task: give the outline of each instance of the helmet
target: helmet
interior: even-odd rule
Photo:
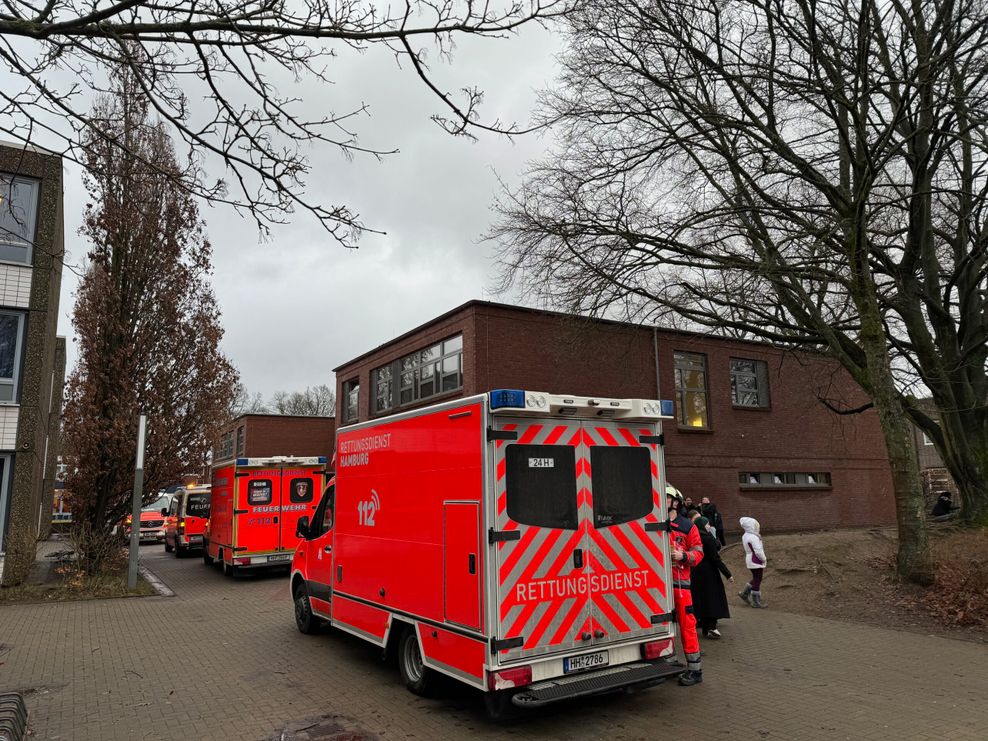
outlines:
[[[672,484],[666,483],[666,493],[667,497],[671,497],[679,501],[680,505],[685,504],[685,499],[682,493],[678,489],[671,485]]]

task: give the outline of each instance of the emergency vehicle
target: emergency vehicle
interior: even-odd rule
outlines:
[[[217,463],[212,470],[210,516],[204,539],[203,561],[208,565],[220,561],[224,574],[232,576],[243,570],[275,566],[290,567],[299,538],[296,525],[301,516],[312,516],[324,486],[326,457],[273,456],[264,458],[239,458]]]
[[[188,551],[202,549],[204,544],[204,534],[210,511],[210,485],[191,485],[180,487],[175,493],[169,506],[161,510],[164,520],[164,543],[166,552],[174,552],[177,557],[183,557]]]
[[[682,672],[683,666],[673,661],[675,624],[660,420],[671,418],[672,402],[564,396],[518,390],[499,390],[338,429],[335,475],[313,515],[299,520],[300,543],[293,560],[291,586],[297,628],[310,634],[326,623],[397,653],[400,672],[408,689],[423,695],[438,671],[484,691],[491,716],[583,695],[650,686]]]

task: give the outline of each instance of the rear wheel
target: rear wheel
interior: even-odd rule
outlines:
[[[294,601],[294,610],[296,625],[300,632],[307,635],[315,634],[321,625],[322,621],[313,614],[307,589],[304,583],[300,583],[295,589],[293,593]]]
[[[484,693],[485,705],[488,716],[491,720],[499,722],[508,722],[519,719],[521,713],[521,709],[513,704],[511,700],[514,692],[510,690],[495,691]]]
[[[224,576],[231,577],[235,577],[238,575],[239,571],[238,567],[224,560],[222,564],[222,571]]]
[[[404,630],[399,647],[399,669],[402,679],[409,690],[418,695],[426,696],[434,683],[434,673],[424,665],[415,629],[411,626]]]
[[[206,566],[212,566],[214,562],[213,557],[209,554],[208,547],[204,547],[202,557],[203,561]]]
[[[175,548],[175,554],[176,558],[183,558],[187,553],[187,548],[180,546],[176,543]]]

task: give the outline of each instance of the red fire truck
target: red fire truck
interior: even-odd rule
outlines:
[[[165,519],[164,530],[165,552],[174,552],[176,557],[182,558],[189,550],[202,549],[204,544],[203,538],[210,511],[210,486],[190,484],[177,489],[168,507],[160,510]]]
[[[572,697],[654,685],[684,669],[673,660],[675,628],[660,419],[671,418],[672,402],[563,396],[517,390],[499,390],[344,428],[338,430],[336,473],[312,516],[300,518],[291,582],[297,627],[308,634],[326,623],[396,652],[402,678],[412,692],[424,693],[438,671],[484,691],[492,716]]]
[[[299,539],[296,533],[299,518],[313,514],[318,502],[318,494],[324,487],[326,457],[305,457],[275,456],[264,458],[239,458],[217,463],[212,470],[210,517],[204,537],[203,561],[208,565],[220,561],[225,575],[233,576],[242,570],[276,566],[290,566]]]

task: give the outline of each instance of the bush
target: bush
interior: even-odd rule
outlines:
[[[982,528],[975,530],[958,530],[932,540],[931,547],[936,567],[936,582],[934,588],[926,591],[920,599],[930,612],[948,624],[960,626],[988,626],[988,530]]]

